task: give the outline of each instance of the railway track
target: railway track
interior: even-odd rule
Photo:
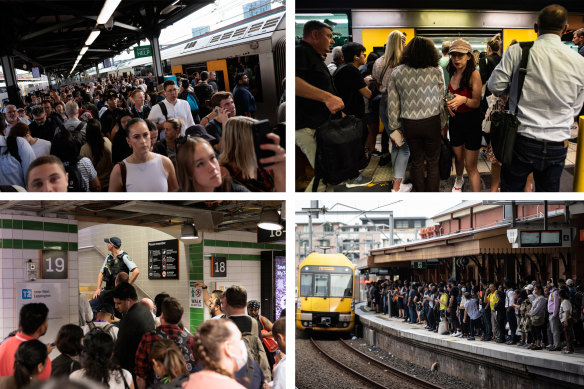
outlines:
[[[342,346],[348,349],[353,356],[355,358],[365,365],[370,364],[374,364],[380,367],[379,375],[374,379],[360,373],[355,367],[358,367],[359,363],[352,363],[352,367],[347,365],[344,361],[339,360],[340,358],[333,356],[322,347],[312,337],[310,340],[311,344],[325,357],[345,371],[349,372],[369,387],[378,388],[404,388],[406,387],[436,389],[441,387],[398,370],[393,367],[368,356],[360,351],[355,349],[343,340],[339,340],[335,345],[340,342]]]

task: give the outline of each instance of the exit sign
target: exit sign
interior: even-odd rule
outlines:
[[[149,45],[145,46],[138,46],[134,48],[135,58],[149,57],[152,56],[151,46]]]

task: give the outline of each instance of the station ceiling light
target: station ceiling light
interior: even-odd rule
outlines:
[[[198,237],[198,233],[196,227],[194,223],[186,222],[181,228],[181,238],[182,240],[193,239],[197,239]]]
[[[100,24],[105,24],[111,17],[118,6],[120,4],[121,0],[106,0],[106,1],[100,12],[100,13],[97,19],[97,23]]]
[[[279,213],[274,209],[267,209],[263,208],[261,213],[259,222],[257,224],[259,228],[267,230],[281,230],[283,227],[281,219]]]
[[[99,35],[100,34],[100,30],[93,30],[90,34],[85,43],[85,46],[91,46],[95,40]]]

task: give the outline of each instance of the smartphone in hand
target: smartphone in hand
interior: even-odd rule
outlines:
[[[259,145],[273,143],[271,139],[267,138],[266,135],[273,132],[270,126],[269,120],[261,120],[252,125],[252,133],[254,142],[254,146],[258,165],[260,167],[266,167],[272,165],[273,163],[264,164],[260,163],[260,159],[271,157],[275,155],[275,152],[270,150],[262,150]]]

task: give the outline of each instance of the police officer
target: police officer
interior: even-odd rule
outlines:
[[[140,272],[138,268],[126,252],[121,249],[121,239],[117,237],[112,237],[104,239],[110,253],[105,259],[98,276],[96,290],[93,296],[94,299],[98,297],[101,293],[101,287],[102,281],[106,281],[105,291],[109,291],[114,289],[117,275],[121,272],[131,273],[131,277],[128,283],[133,284]]]

